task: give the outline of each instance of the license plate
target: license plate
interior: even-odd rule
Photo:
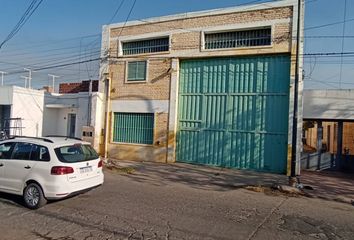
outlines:
[[[92,171],[92,169],[93,171],[92,166],[87,166],[89,167],[84,167],[80,168],[80,173],[87,173]]]

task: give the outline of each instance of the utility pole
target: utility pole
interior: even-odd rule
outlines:
[[[27,83],[28,77],[24,76],[21,76],[21,78],[24,78],[25,84],[25,86],[23,87],[27,88]]]
[[[25,71],[28,71],[29,74],[27,78],[28,78],[28,88],[31,88],[32,72],[36,72],[29,68],[24,68]]]
[[[6,73],[8,72],[0,71],[1,77],[1,86],[5,85],[4,84],[4,74],[8,74]]]
[[[298,120],[298,100],[299,78],[299,67],[300,45],[301,24],[302,12],[302,0],[298,0],[298,6],[297,12],[298,10],[297,19],[297,25],[296,48],[295,71],[294,94],[294,103],[292,133],[292,140],[291,163],[291,170],[289,180],[289,185],[293,186],[297,183],[296,174],[297,151],[297,134],[298,128],[297,130]]]
[[[47,75],[50,77],[52,77],[52,84],[53,92],[55,92],[55,78],[59,78],[60,76],[49,74]]]

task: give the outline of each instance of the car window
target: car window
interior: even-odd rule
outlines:
[[[58,158],[61,162],[70,163],[80,162],[85,161],[91,160],[99,158],[99,157],[96,151],[89,145],[76,144],[71,146],[66,146],[58,148],[55,149],[55,152]]]
[[[50,161],[50,156],[48,148],[46,147],[34,144],[32,144],[32,147],[30,156],[30,160],[41,161]]]
[[[15,145],[12,155],[12,158],[10,159],[23,160],[29,160],[30,158],[31,151],[32,147],[32,144],[28,143],[24,143],[20,142]]]
[[[14,143],[12,142],[6,142],[8,143],[4,143],[0,144],[0,159],[10,159],[11,157],[11,155]]]

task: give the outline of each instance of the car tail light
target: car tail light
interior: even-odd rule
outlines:
[[[72,167],[60,166],[56,166],[51,168],[51,175],[64,175],[74,173],[74,169]]]
[[[98,164],[98,168],[101,168],[103,165],[103,161],[101,159]]]

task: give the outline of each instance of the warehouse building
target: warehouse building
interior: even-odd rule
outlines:
[[[279,173],[286,173],[288,169],[291,149],[295,60],[297,25],[297,1],[286,0],[265,3],[167,16],[107,25],[103,27],[102,40],[102,56],[100,89],[106,93],[108,99],[106,109],[107,114],[105,147],[107,156],[116,159],[165,162],[183,162]],[[299,119],[302,113],[302,80],[300,76]],[[301,136],[301,122],[298,123],[298,135]],[[296,145],[299,153],[301,144],[301,137]],[[304,49],[301,41],[300,52]],[[302,71],[302,61],[300,61],[300,71]]]

